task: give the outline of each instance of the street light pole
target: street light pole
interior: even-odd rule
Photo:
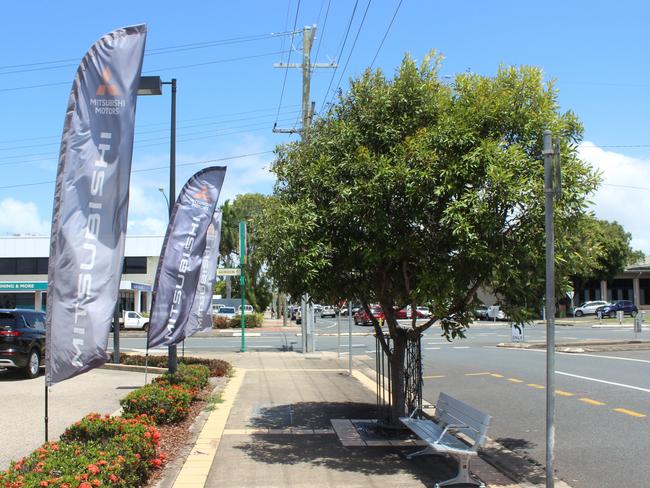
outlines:
[[[169,188],[169,200],[168,204],[169,212],[169,217],[170,223],[174,203],[176,198],[175,193],[176,161],[176,96],[177,88],[176,79],[174,78],[169,82],[162,82],[163,85],[171,85],[171,106],[170,151],[170,165]],[[175,373],[177,370],[177,349],[175,344],[168,347],[168,369],[169,373]]]

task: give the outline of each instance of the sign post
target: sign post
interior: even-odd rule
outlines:
[[[573,299],[575,294],[574,290],[569,290],[571,291],[567,291],[566,294],[570,301],[570,310],[572,317],[574,308]]]
[[[240,260],[241,274],[240,278],[241,298],[241,352],[245,352],[245,278],[244,267],[247,261],[246,246],[246,222],[242,220],[239,225],[240,237]]]

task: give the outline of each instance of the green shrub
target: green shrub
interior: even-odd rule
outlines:
[[[188,365],[180,363],[177,372],[172,374],[168,373],[159,376],[152,381],[162,386],[179,385],[185,387],[192,395],[195,398],[200,391],[207,386],[209,382],[210,370],[207,366],[198,364]]]
[[[124,488],[129,488],[145,484],[152,470],[162,465],[164,456],[156,453],[160,435],[146,416],[130,419],[90,414],[67,429],[60,441],[47,443],[25,458],[13,463],[8,470],[0,473],[0,486],[12,487],[35,487],[46,486],[62,488],[91,488],[95,486],[106,486]]]
[[[213,315],[212,320],[212,328],[217,329],[223,329],[230,328],[230,320],[225,317]]]
[[[227,376],[231,373],[232,366],[226,361],[218,359],[211,359],[191,357],[185,357],[180,360],[182,364],[201,364],[207,366],[210,370],[210,376],[215,377]],[[145,366],[145,356],[130,354],[120,354],[120,364]],[[148,365],[152,367],[161,367],[166,368],[168,363],[167,356],[150,355],[148,358]]]
[[[256,328],[262,326],[264,317],[262,313],[255,313],[251,314],[244,314],[245,328]],[[229,320],[229,328],[241,328],[241,316],[239,315]]]
[[[125,417],[135,417],[145,414],[150,416],[156,424],[168,424],[178,422],[184,419],[188,414],[193,395],[187,388],[179,385],[172,385],[166,386],[155,384],[149,384],[137,389],[130,393],[120,401]]]

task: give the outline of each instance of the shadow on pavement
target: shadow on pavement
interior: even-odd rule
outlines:
[[[455,462],[442,456],[424,456],[407,461],[403,456],[419,448],[373,447],[343,447],[335,434],[309,435],[269,434],[255,436],[253,441],[238,443],[234,446],[255,461],[269,464],[296,465],[304,463],[339,471],[350,472],[352,477],[372,475],[401,475],[417,479],[425,486],[433,486],[437,482],[453,477],[457,469]],[[330,418],[370,419],[375,417],[376,408],[374,404],[347,402],[330,403],[326,402],[303,402],[261,408],[255,412],[250,422],[252,428],[277,428],[331,429]]]
[[[492,445],[486,446],[482,451],[488,455],[492,463],[503,468],[513,477],[519,482],[527,481],[534,484],[545,484],[546,475],[544,466],[527,456],[527,450],[535,447],[538,445],[525,439],[513,438],[499,438],[494,441],[510,451],[504,451]]]
[[[10,369],[0,370],[0,382],[19,381],[30,381],[30,379],[25,377],[22,370],[12,369],[14,368]],[[42,375],[43,371],[42,368],[38,377],[32,379],[39,379]]]

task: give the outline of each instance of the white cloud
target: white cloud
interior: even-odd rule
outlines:
[[[10,198],[6,198],[0,201],[0,234],[25,234],[46,235],[50,235],[50,221],[41,219],[37,205],[32,202],[24,202]]]
[[[167,220],[158,219],[149,217],[150,218],[136,219],[129,218],[127,226],[127,235],[147,235],[164,236],[167,228]]]
[[[593,199],[595,215],[599,218],[620,223],[632,236],[632,247],[643,251],[646,255],[650,255],[650,227],[646,222],[646,216],[650,215],[650,160],[635,158],[618,153],[602,149],[590,142],[585,142],[579,146],[579,156],[601,172],[603,180]]]

